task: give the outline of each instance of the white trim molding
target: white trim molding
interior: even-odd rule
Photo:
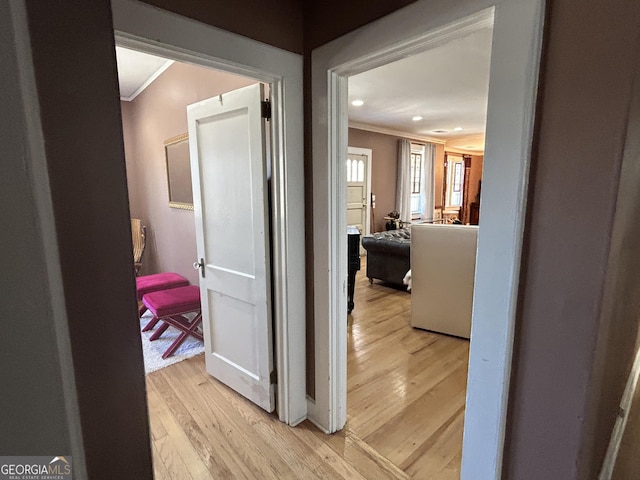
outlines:
[[[121,100],[131,102],[141,93],[175,62],[172,60],[168,60],[159,68],[141,85],[130,95],[125,97],[121,97]]]
[[[422,135],[413,134],[383,127],[354,122],[349,122],[349,128],[352,128],[377,133],[406,138],[412,140],[418,140],[438,144],[446,144],[446,140]]]
[[[522,241],[544,13],[544,0],[461,0],[457,2],[437,2],[421,0],[312,51],[313,177],[315,375],[315,401],[309,417],[328,432],[340,430],[346,422],[346,225],[345,220],[346,184],[341,166],[346,153],[346,137],[348,129],[347,77],[428,49],[493,24],[493,39],[483,183],[482,222],[479,232],[462,466],[462,479],[499,479],[501,474]]]
[[[272,247],[274,258],[272,277],[274,292],[275,363],[278,371],[277,401],[280,420],[290,425],[296,425],[307,417],[306,387],[305,324],[305,237],[304,227],[303,116],[303,60],[301,56],[132,0],[112,0],[114,27],[117,44],[174,60],[204,66],[255,79],[270,84],[271,101],[273,106],[272,123]]]

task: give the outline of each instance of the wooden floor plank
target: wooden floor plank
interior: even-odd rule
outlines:
[[[348,321],[348,420],[344,431],[328,436],[307,421],[295,428],[288,427],[206,373],[203,356],[192,358],[147,375],[147,387],[155,478],[172,480],[213,478],[254,479],[294,479],[405,480],[409,478],[445,480],[459,478],[469,342],[464,340],[410,328],[411,294],[377,283],[369,285],[362,268],[357,278],[355,298],[356,306]]]
[[[351,430],[347,428],[333,435],[328,435],[314,428],[313,433],[326,443],[357,469],[359,473],[367,479],[378,480],[405,480],[411,478],[399,468],[385,457],[382,456],[369,445],[354,434]]]

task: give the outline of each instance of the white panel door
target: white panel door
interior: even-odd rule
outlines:
[[[362,235],[369,233],[367,228],[368,206],[369,200],[368,181],[369,157],[365,154],[358,154],[351,151],[348,154],[346,163],[347,173],[347,225],[352,225],[357,227],[360,231]],[[360,253],[366,253],[362,248]]]
[[[273,368],[272,349],[271,295],[264,121],[261,116],[262,85],[256,84],[187,107],[198,256],[207,372],[266,410],[274,411],[274,389],[269,379]]]

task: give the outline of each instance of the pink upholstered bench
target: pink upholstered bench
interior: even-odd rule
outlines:
[[[176,273],[169,272],[160,273],[136,277],[137,295],[137,300],[140,302],[145,295],[152,292],[174,288],[189,285],[189,281],[184,277]],[[143,303],[139,309],[139,318],[146,312],[147,308]],[[151,326],[147,325],[143,331],[153,328],[155,321]]]
[[[198,286],[190,285],[148,293],[142,297],[143,303],[153,314],[152,322],[156,323],[160,321],[164,323],[150,336],[151,341],[158,339],[171,325],[182,332],[179,336],[163,354],[163,359],[172,355],[189,335],[203,342],[203,338],[198,329],[202,321],[200,298],[200,290]],[[191,320],[184,315],[188,313],[196,313],[195,317]]]

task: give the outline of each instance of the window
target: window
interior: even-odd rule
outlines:
[[[421,203],[420,198],[422,192],[424,188],[423,181],[424,183],[424,147],[416,145],[412,145],[412,149],[410,165],[411,198],[411,208],[412,218],[416,218],[423,214],[420,207]]]
[[[464,177],[464,160],[461,156],[453,155],[447,155],[447,180],[446,203],[446,207],[458,207],[462,206]]]
[[[361,182],[360,183],[365,181],[364,174],[364,161],[356,159],[347,159],[347,183],[357,182]]]

